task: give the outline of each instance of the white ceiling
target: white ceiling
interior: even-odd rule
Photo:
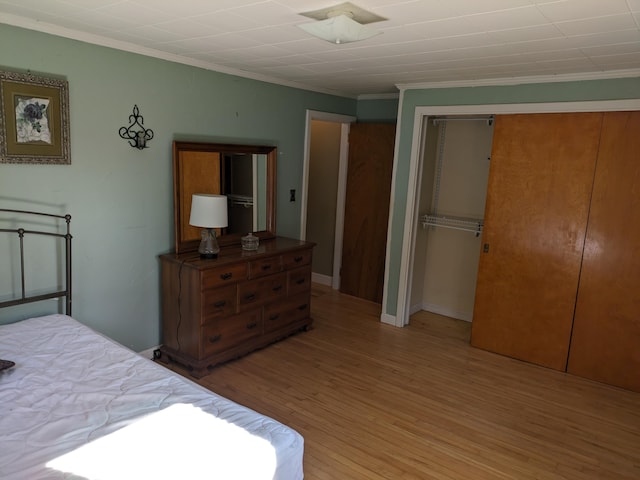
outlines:
[[[398,85],[458,83],[524,77],[567,75],[571,78],[599,78],[638,75],[640,71],[640,0],[352,0],[357,5],[389,20],[368,25],[381,30],[382,34],[361,42],[336,45],[313,37],[295,26],[311,20],[298,14],[343,2],[336,0],[0,0],[0,22],[37,30],[220,71],[302,88],[351,96],[396,93]]]

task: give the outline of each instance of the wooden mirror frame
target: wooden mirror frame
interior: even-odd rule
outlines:
[[[182,237],[183,225],[188,224],[189,219],[188,212],[184,212],[181,200],[183,193],[180,188],[183,184],[184,169],[181,164],[181,152],[237,153],[266,155],[266,229],[253,233],[262,239],[273,238],[276,234],[276,167],[277,151],[276,146],[243,145],[173,141],[173,174],[175,249],[175,253],[181,253],[197,251],[200,240],[189,240]],[[249,232],[230,234],[223,234],[218,237],[218,242],[221,247],[229,245],[240,244],[242,236]]]

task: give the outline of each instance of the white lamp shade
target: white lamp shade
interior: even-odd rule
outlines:
[[[297,25],[298,27],[317,37],[332,43],[340,44],[358,41],[367,39],[382,32],[368,28],[346,15],[338,15],[324,20]]]
[[[208,228],[222,228],[228,226],[227,205],[227,197],[223,195],[203,194],[193,194],[191,208],[189,224],[193,226]]]

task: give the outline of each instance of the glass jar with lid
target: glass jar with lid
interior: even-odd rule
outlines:
[[[251,231],[249,234],[241,238],[242,249],[249,251],[254,251],[258,249],[259,243],[259,237],[255,236]]]

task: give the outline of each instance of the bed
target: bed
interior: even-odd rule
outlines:
[[[274,420],[224,398],[101,335],[70,316],[70,275],[71,237],[68,230],[60,238],[69,245],[64,249],[69,277],[64,288],[55,292],[65,298],[67,312],[34,317],[0,326],[0,357],[16,364],[0,372],[0,479],[48,479],[67,478],[121,480],[128,479],[302,479],[303,438],[294,430]],[[29,295],[25,292],[23,279],[21,293],[16,299],[0,302],[1,307],[38,301],[50,294]],[[1,234],[16,232],[21,229],[0,229]],[[22,235],[38,235],[35,231],[23,230]],[[19,256],[25,256],[21,239]],[[35,213],[11,211],[14,215]]]

